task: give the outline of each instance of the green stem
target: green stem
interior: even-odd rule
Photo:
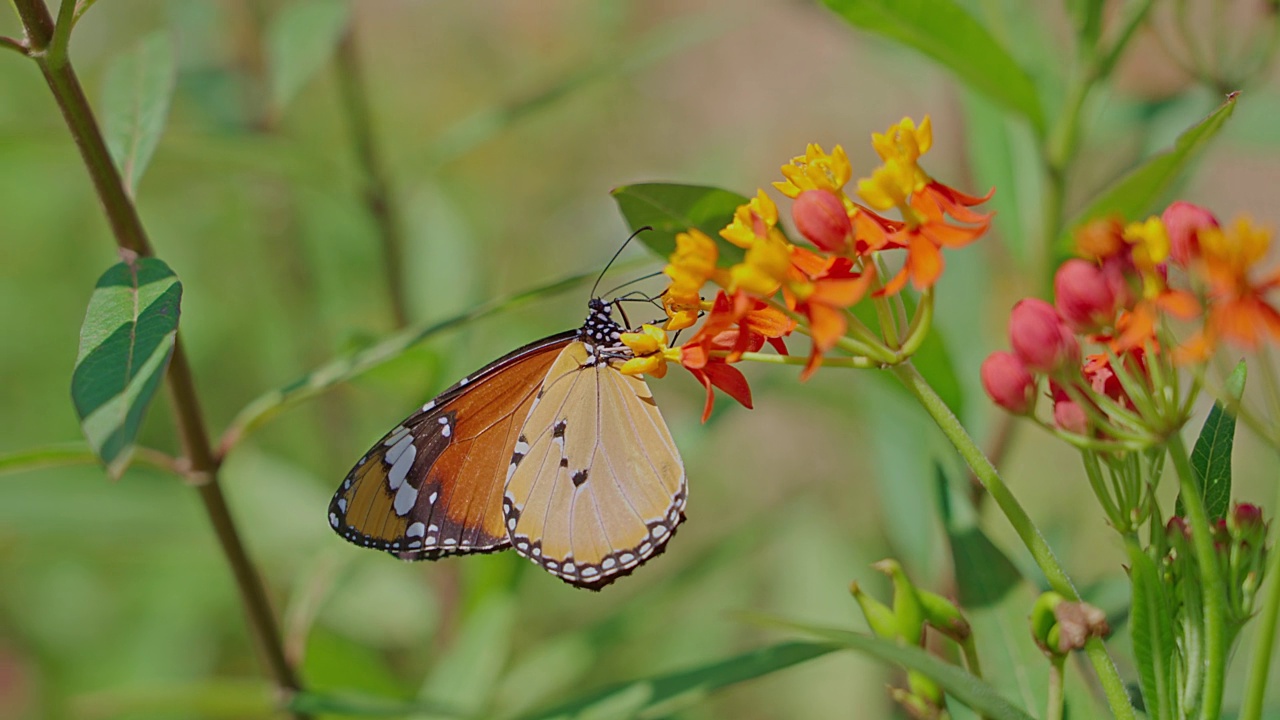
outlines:
[[[914,395],[984,486],[1006,517],[1044,574],[1051,588],[1071,601],[1078,601],[1080,596],[1044,538],[993,466],[947,405],[910,362],[888,368],[910,392]],[[1102,641],[1094,636],[1087,642],[1085,651],[1098,676],[1113,714],[1119,720],[1136,720],[1124,684]]]
[[[1062,720],[1064,708],[1064,673],[1065,655],[1054,655],[1050,660],[1050,672],[1048,686],[1048,693],[1045,720]]]
[[[1191,530],[1192,540],[1198,566],[1204,616],[1204,685],[1201,697],[1201,720],[1217,720],[1221,710],[1226,661],[1225,596],[1222,574],[1217,557],[1210,524],[1184,442],[1179,434],[1175,433],[1168,438],[1168,449],[1180,482],[1180,493]]]
[[[1238,720],[1260,720],[1269,681],[1270,668],[1277,629],[1277,620],[1280,615],[1280,551],[1273,543],[1263,579],[1270,581],[1254,635],[1257,639],[1250,662],[1250,668],[1244,696],[1244,702]],[[1280,492],[1278,492],[1275,507],[1280,507]]]
[[[217,464],[201,412],[184,346],[178,337],[166,375],[166,382],[183,448],[188,475],[193,478],[234,575],[254,637],[277,684],[286,691],[297,692],[302,686],[285,658],[276,622],[264,587],[239,536],[217,480]],[[43,0],[13,0],[26,32],[32,58],[36,61],[62,113],[72,137],[78,147],[119,246],[145,257],[155,255],[136,210],[124,187],[66,51],[73,0],[65,0],[60,18],[64,28],[58,31]],[[307,716],[294,712],[296,719]]]
[[[744,361],[784,365],[804,365],[808,364],[808,358],[804,356],[782,355],[757,352],[743,352],[740,357]],[[848,357],[832,356],[822,359],[823,366],[867,369],[879,367],[879,364],[865,357]],[[711,353],[712,356],[727,357],[730,353],[726,351],[716,351]]]
[[[394,196],[376,148],[369,110],[369,105],[361,73],[359,54],[356,47],[354,22],[350,20],[337,49],[336,65],[340,90],[354,148],[365,177],[363,197],[367,209],[377,228],[382,249],[385,276],[396,330],[409,325],[407,296],[405,291],[403,252],[405,242]]]

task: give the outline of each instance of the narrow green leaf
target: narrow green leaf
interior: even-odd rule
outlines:
[[[39,446],[0,455],[0,475],[58,467],[95,464],[99,462],[98,456],[87,443],[77,442]],[[162,470],[175,471],[172,459],[154,450],[139,447],[135,449],[133,464],[145,464]]]
[[[119,476],[130,460],[140,422],[167,368],[175,342],[179,316],[182,287],[172,269],[156,258],[131,258],[108,269],[98,281],[82,325],[79,351],[71,383],[72,398],[86,438],[113,478]]]
[[[1146,714],[1152,720],[1171,720],[1180,717],[1174,667],[1175,656],[1177,651],[1172,623],[1173,610],[1155,562],[1131,539],[1126,543],[1130,562],[1130,575],[1132,584],[1131,635],[1135,660],[1138,667]]]
[[[280,9],[270,22],[266,34],[266,48],[270,86],[270,101],[274,113],[280,115],[305,84],[330,60],[348,23],[349,7],[346,0],[297,0]]]
[[[716,690],[763,676],[829,653],[838,648],[830,644],[791,642],[752,651],[700,667],[618,684],[596,691],[554,707],[523,716],[521,720],[567,720],[610,717],[643,718],[664,718],[700,701]]]
[[[140,687],[124,687],[83,695],[71,700],[72,716],[89,720],[104,720],[123,717],[142,718],[184,717],[193,718],[233,718],[237,719],[258,718],[268,720],[278,716],[278,691],[264,681],[223,678],[212,678],[198,683],[179,685]]]
[[[1031,716],[1005,699],[995,688],[957,666],[950,664],[920,648],[850,631],[816,626],[763,615],[751,615],[746,618],[764,626],[794,631],[870,656],[884,662],[898,665],[919,672],[938,683],[950,696],[991,720],[1031,720]]]
[[[1092,219],[1114,215],[1134,220],[1152,211],[1189,165],[1200,157],[1234,111],[1238,95],[1232,93],[1226,101],[1202,121],[1186,131],[1176,140],[1173,148],[1149,159],[1115,183],[1092,202],[1067,225],[1074,228]]]
[[[120,172],[126,189],[131,196],[135,194],[138,183],[152,157],[165,125],[176,80],[174,53],[168,32],[160,31],[145,37],[137,46],[115,59],[107,70],[104,82],[103,121],[105,139],[112,157]]]
[[[594,270],[559,279],[520,293],[481,304],[465,312],[431,324],[401,331],[369,347],[336,358],[282,387],[263,394],[252,401],[239,412],[221,439],[220,448],[224,452],[240,441],[249,433],[285,409],[324,392],[400,357],[406,350],[438,334],[480,319],[583,284],[596,278],[599,272]],[[625,268],[628,264],[616,264],[615,269]]]
[[[1232,453],[1236,420],[1234,407],[1225,407],[1221,402],[1216,401],[1202,427],[1191,454],[1191,464],[1210,520],[1215,521],[1226,516],[1230,505],[1232,478]],[[1226,390],[1232,406],[1242,399],[1247,373],[1246,363],[1241,361],[1228,379]],[[1178,515],[1185,515],[1185,509],[1180,495],[1175,510]]]
[[[712,187],[662,183],[650,183],[624,186],[614,189],[612,194],[629,226],[633,231],[648,225],[654,229],[637,237],[659,256],[667,258],[675,248],[675,235],[696,227],[717,242],[721,265],[729,265],[742,261],[744,250],[720,238],[719,231],[732,221],[734,212],[739,205],[746,203],[749,199],[733,192]]]
[[[952,0],[823,0],[824,4],[854,26],[883,36],[908,46],[938,61],[971,87],[1006,108],[1022,115],[1037,129],[1042,128],[1044,120],[1035,85],[1026,73],[980,22]]]

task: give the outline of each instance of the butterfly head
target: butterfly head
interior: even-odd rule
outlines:
[[[631,357],[631,352],[620,340],[623,329],[612,317],[612,304],[599,298],[594,298],[589,301],[589,313],[578,333],[579,340],[587,346],[591,364],[601,360],[618,359],[627,359]]]

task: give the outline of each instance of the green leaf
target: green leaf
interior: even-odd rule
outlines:
[[[1172,622],[1173,608],[1155,562],[1133,540],[1126,542],[1130,563],[1130,575],[1132,583],[1131,635],[1135,660],[1138,668],[1147,718],[1154,720],[1171,720],[1180,717],[1174,665],[1177,653]]]
[[[1044,120],[1034,84],[1026,73],[980,22],[952,0],[823,0],[824,4],[854,26],[883,36],[912,48],[941,63],[971,87],[1006,108],[1020,114],[1039,130],[1043,127]]]
[[[662,258],[669,256],[675,248],[675,235],[696,227],[717,242],[721,266],[741,262],[745,251],[720,237],[719,231],[731,222],[738,206],[748,202],[748,198],[733,192],[712,187],[662,183],[646,183],[619,187],[613,190],[612,194],[629,226],[633,231],[646,226],[653,227],[652,231],[643,233],[637,237]]]
[[[100,278],[92,295],[81,330],[80,347],[71,382],[72,397],[83,430],[93,450],[106,465],[109,474],[117,479],[130,460],[141,420],[167,368],[174,347],[179,316],[182,287],[172,269],[156,258],[133,258],[110,267]]]
[[[346,0],[298,0],[282,8],[271,20],[266,35],[266,48],[270,86],[270,101],[274,114],[280,115],[305,84],[330,60],[348,24],[349,8]]]
[[[896,664],[927,676],[943,688],[950,696],[991,720],[1031,720],[1031,716],[1002,697],[995,688],[957,666],[950,664],[920,648],[850,631],[823,627],[760,615],[752,615],[747,618],[762,625],[802,633],[869,656],[886,663]]]
[[[139,181],[151,159],[165,125],[176,80],[174,53],[168,33],[161,31],[147,36],[134,48],[114,60],[106,72],[103,102],[103,124],[106,143],[129,194],[134,196]]]
[[[700,667],[618,684],[596,691],[554,707],[523,716],[520,720],[566,720],[594,718],[664,718],[700,701],[713,691],[772,673],[829,653],[839,648],[829,644],[790,642],[752,651]]]
[[[80,696],[71,701],[72,716],[92,720],[125,717],[142,718],[186,717],[191,718],[261,718],[265,720],[278,716],[277,704],[279,692],[264,681],[226,678],[212,678],[196,683],[180,685],[121,687]]]
[[[1191,462],[1195,475],[1194,480],[1199,488],[1210,520],[1215,521],[1226,516],[1230,505],[1232,478],[1232,455],[1236,418],[1233,407],[1242,399],[1247,373],[1246,364],[1242,360],[1228,379],[1226,391],[1232,407],[1225,407],[1221,401],[1215,403],[1204,423],[1191,454]],[[1185,516],[1185,509],[1180,495],[1176,505],[1176,514]]]
[[[1092,202],[1067,225],[1073,229],[1090,220],[1116,214],[1127,219],[1137,219],[1151,212],[1191,163],[1200,157],[1234,111],[1238,95],[1232,94],[1221,106],[1199,123],[1178,137],[1173,148],[1149,159],[1115,183]],[[1069,247],[1070,241],[1069,235],[1063,247]]]

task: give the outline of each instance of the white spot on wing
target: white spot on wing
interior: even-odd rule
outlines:
[[[396,427],[389,438],[383,442],[383,446],[394,446],[405,436],[409,433],[408,428],[402,425]]]
[[[340,498],[337,503],[340,511],[345,514],[347,510],[348,503],[346,498]]]
[[[336,514],[331,512],[329,515],[329,519],[332,527],[337,528],[339,524],[339,520]]]
[[[406,431],[402,437],[384,456],[384,462],[392,466],[401,456],[407,448],[411,446],[414,438]]]
[[[416,457],[416,446],[410,444],[406,450],[400,455],[388,473],[387,480],[389,488],[394,491],[399,489],[402,485]]]
[[[393,507],[397,515],[404,516],[413,508],[416,503],[418,495],[418,491],[410,483],[404,483],[399,486],[394,499]]]
[[[406,530],[405,537],[422,537],[425,533],[425,527],[423,522],[413,522]]]

